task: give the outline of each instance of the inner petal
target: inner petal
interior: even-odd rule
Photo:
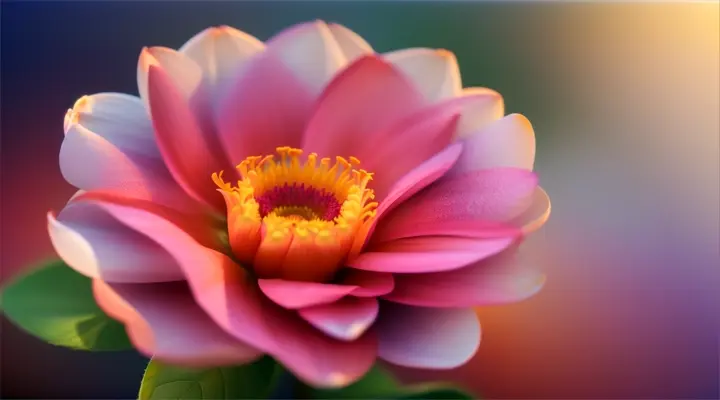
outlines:
[[[251,266],[259,278],[322,282],[330,281],[349,255],[354,239],[368,230],[364,228],[375,218],[377,203],[373,202],[374,192],[367,187],[373,174],[358,168],[360,161],[353,157],[336,157],[334,164],[330,158],[319,158],[314,152],[304,157],[302,150],[281,146],[274,155],[248,157],[237,166],[241,178],[235,186],[223,180],[221,171],[212,177],[226,201],[228,216],[228,233],[233,253],[241,262]]]

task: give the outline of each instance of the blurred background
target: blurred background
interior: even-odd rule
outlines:
[[[536,169],[554,204],[550,221],[527,245],[539,267],[550,276],[544,292],[521,304],[478,309],[483,325],[483,342],[477,356],[465,367],[444,373],[397,370],[404,380],[444,379],[457,381],[487,398],[560,399],[716,399],[720,397],[720,274],[718,242],[720,190],[720,5],[716,3],[658,4],[425,2],[36,2],[1,2],[2,123],[1,250],[2,282],[36,261],[53,255],[45,225],[46,210],[58,210],[75,190],[64,182],[57,167],[64,113],[80,95],[109,91],[136,93],[135,68],[140,49],[147,45],[177,46],[207,26],[229,24],[264,39],[291,24],[316,18],[342,23],[365,37],[379,52],[414,46],[445,48],[457,54],[465,86],[490,86],[504,95],[508,112],[524,113],[533,123],[538,145]],[[146,360],[134,353],[92,354],[56,348],[29,337],[3,320],[0,353],[2,398],[135,398]]]

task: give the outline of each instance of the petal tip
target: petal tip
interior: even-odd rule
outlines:
[[[442,49],[436,49],[434,50],[437,55],[449,61],[456,61],[457,59],[454,53],[448,49],[444,49],[440,48]]]

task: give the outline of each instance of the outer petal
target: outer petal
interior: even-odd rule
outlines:
[[[267,52],[278,58],[288,70],[292,71],[306,89],[314,96],[318,95],[337,72],[346,65],[347,61],[332,32],[324,21],[313,21],[291,27],[279,33],[267,42]]]
[[[329,387],[346,385],[362,376],[373,364],[375,357],[376,341],[371,331],[352,342],[342,342],[328,337],[310,326],[294,313],[278,307],[264,297],[245,274],[244,270],[223,254],[209,248],[201,246],[176,225],[143,210],[121,205],[103,203],[102,207],[124,223],[151,238],[173,255],[187,278],[193,295],[198,303],[213,320],[232,336],[274,357],[283,364],[294,374],[314,386]]]
[[[191,200],[175,183],[161,160],[156,158],[138,154],[129,155],[101,135],[91,131],[80,124],[71,122],[61,146],[59,158],[61,174],[71,185],[83,190],[110,190],[130,198],[150,200],[181,209],[194,209],[198,204]]]
[[[451,174],[459,174],[469,171],[505,167],[511,167],[532,170],[535,156],[535,139],[533,129],[529,121],[524,116],[517,114],[511,114],[500,120],[481,129],[463,140],[464,146],[463,153]]]
[[[337,302],[329,304],[317,305],[299,310],[300,316],[316,327],[332,337],[342,340],[351,341],[356,339],[362,335],[370,326],[374,322],[378,312],[378,303],[376,299],[372,298],[361,298],[347,297]]]
[[[497,92],[491,89],[479,87],[472,87],[470,88],[464,88],[460,96],[449,101],[454,102],[458,102],[463,109],[461,117],[456,134],[456,139],[461,139],[469,136],[500,119],[505,115],[504,101],[501,95]]]
[[[356,286],[358,287],[350,293],[351,296],[362,297],[377,297],[392,292],[394,285],[394,279],[392,274],[388,273],[382,273],[352,269],[343,269],[344,275],[340,284]]]
[[[174,260],[161,248],[146,238],[112,220],[109,216],[91,206],[85,205],[71,205],[63,211],[57,220],[52,214],[48,214],[48,228],[53,246],[62,259],[71,267],[83,275],[111,282],[158,282],[182,280],[183,276]]]
[[[139,58],[137,70],[137,80],[140,97],[144,102],[149,110],[149,72],[151,65],[160,68],[167,74],[169,82],[171,81],[185,101],[187,101],[196,96],[202,85],[203,79],[203,72],[199,65],[188,57],[172,49],[161,47],[153,47],[149,48],[143,48]]]
[[[236,164],[249,156],[274,154],[277,147],[283,146],[300,147],[303,129],[309,118],[314,98],[302,82],[274,53],[267,51],[249,62],[245,70],[239,77],[220,104],[216,118],[219,136],[228,158]]]
[[[446,271],[460,268],[498,253],[509,247],[516,239],[512,237],[505,237],[482,239],[475,239],[446,236],[427,236],[414,238],[397,240],[379,245],[372,245],[368,252],[362,253],[356,258],[348,262],[348,266],[362,270],[371,271],[401,273],[417,273],[439,271]]]
[[[362,160],[369,157],[377,148],[377,144],[387,138],[389,128],[395,123],[419,109],[422,103],[420,96],[403,76],[390,65],[375,56],[365,56],[356,61],[338,75],[328,86],[321,96],[305,133],[303,149],[318,153],[321,157],[354,156]]]
[[[344,26],[339,24],[331,23],[328,26],[347,62],[351,62],[362,56],[373,53],[373,49],[361,36]]]
[[[537,177],[530,171],[511,168],[499,168],[468,173],[441,180],[427,190],[415,196],[385,218],[377,228],[373,240],[384,241],[422,235],[445,235],[449,234],[474,237],[480,236],[499,236],[495,234],[488,235],[483,232],[478,232],[480,228],[500,233],[504,231],[511,235],[515,234],[513,229],[504,229],[502,224],[519,215],[528,208],[537,183]],[[467,232],[463,232],[463,227],[467,228]]]
[[[205,139],[199,121],[189,107],[189,103],[182,92],[181,87],[175,84],[171,76],[161,67],[150,65],[148,75],[148,90],[150,109],[159,147],[168,166],[175,179],[183,188],[187,192],[199,201],[204,202],[218,210],[224,210],[224,202],[221,196],[217,195],[216,188],[209,176],[224,167],[221,157]]]
[[[66,114],[64,127],[67,134],[75,124],[77,124],[105,139],[128,156],[137,155],[161,159],[154,136],[153,127],[141,98],[121,93],[99,93],[88,96],[84,96],[77,100],[72,108]]]
[[[194,302],[189,291],[184,283],[159,284],[123,284],[109,285],[100,280],[93,280],[93,287],[96,299],[100,307],[111,316],[126,324],[127,331],[134,345],[144,354],[168,363],[197,367],[239,364],[254,360],[261,355],[259,351],[233,338],[219,328],[210,319]]]
[[[214,103],[225,94],[226,89],[234,80],[237,74],[242,73],[243,68],[254,55],[264,50],[265,46],[260,40],[246,33],[228,26],[221,26],[207,28],[193,37],[180,48],[179,52],[191,59],[202,69],[204,82]]]
[[[394,364],[410,367],[430,369],[450,369],[466,363],[477,351],[481,335],[480,326],[475,313],[472,309],[434,309],[397,305],[383,302],[377,326],[379,345],[379,356],[385,360]]]
[[[548,195],[541,187],[537,187],[533,193],[531,198],[529,207],[524,212],[513,219],[510,224],[521,228],[524,234],[528,234],[535,231],[544,225],[548,219],[551,211],[551,203]]]
[[[545,274],[519,263],[517,252],[513,249],[464,268],[452,271],[423,274],[397,275],[395,291],[383,298],[398,303],[429,307],[470,307],[518,302],[534,295],[541,289],[545,281]]]
[[[414,84],[428,102],[435,102],[455,97],[462,92],[462,83],[456,57],[452,52],[443,49],[411,48],[386,53],[382,56],[402,71]]]
[[[289,281],[278,279],[260,279],[258,282],[260,288],[265,295],[279,305],[285,308],[293,309],[306,307],[333,302],[352,292],[358,288],[357,286],[328,284],[311,282],[303,282]]]

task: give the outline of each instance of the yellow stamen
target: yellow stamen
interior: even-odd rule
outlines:
[[[330,158],[319,158],[315,152],[304,158],[302,150],[289,147],[277,147],[278,160],[272,155],[248,157],[236,166],[241,178],[235,186],[223,180],[221,172],[212,174],[212,179],[224,196],[227,206],[230,243],[234,253],[242,262],[251,264],[260,277],[312,281],[328,281],[367,233],[377,207],[372,189],[368,188],[373,174],[357,168],[361,161],[354,157],[336,157],[333,164]]]

